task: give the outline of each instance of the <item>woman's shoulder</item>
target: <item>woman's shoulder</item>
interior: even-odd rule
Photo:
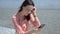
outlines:
[[[13,14],[12,18],[16,18],[15,14],[14,16]]]
[[[12,18],[16,18],[17,16],[16,17],[17,14],[16,13],[12,15]]]

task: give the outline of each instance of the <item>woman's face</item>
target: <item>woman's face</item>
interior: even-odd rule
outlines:
[[[24,9],[23,14],[27,15],[30,14],[34,7],[35,6],[29,5],[24,7],[23,6],[23,11]]]

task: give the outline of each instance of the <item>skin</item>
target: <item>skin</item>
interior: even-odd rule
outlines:
[[[23,10],[20,13],[18,13],[17,14],[12,16],[12,18],[15,28],[18,34],[23,34],[29,31],[29,25],[32,22],[32,24],[34,25],[35,28],[38,28],[41,25],[39,20],[36,14],[36,10],[35,10],[31,12],[32,9],[36,7],[33,7],[34,6],[28,5],[29,6],[23,7]],[[21,20],[24,20],[24,16],[27,16],[29,13],[32,13],[30,14],[30,20],[28,21],[25,18],[26,23],[23,24],[22,23],[20,23],[19,18],[21,18]],[[33,15],[35,15],[35,17]],[[19,23],[20,23],[20,24]]]

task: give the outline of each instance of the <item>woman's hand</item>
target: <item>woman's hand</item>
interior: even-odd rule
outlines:
[[[31,21],[35,21],[35,19],[33,15],[34,14],[30,14],[30,19]]]
[[[36,8],[34,7],[31,11],[35,18],[37,16],[36,12]]]

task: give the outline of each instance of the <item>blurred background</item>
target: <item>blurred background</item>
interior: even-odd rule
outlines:
[[[37,9],[37,14],[39,19],[41,23],[42,24],[46,24],[44,28],[43,27],[42,31],[41,31],[37,34],[60,34],[60,0],[33,0],[33,2],[34,2]],[[14,26],[11,18],[14,13],[18,12],[19,8],[24,0],[0,0],[0,34],[4,33],[2,32],[1,31],[1,27],[5,27],[9,28],[14,29]],[[11,34],[13,33],[11,32],[10,32]],[[5,31],[5,33],[6,33],[6,32]]]

